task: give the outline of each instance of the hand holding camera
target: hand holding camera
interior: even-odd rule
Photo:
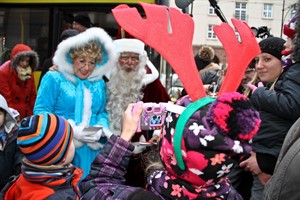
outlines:
[[[122,132],[120,136],[120,137],[127,141],[131,141],[131,139],[136,132],[137,128],[138,128],[139,120],[142,110],[142,102],[138,102],[140,103],[133,104],[129,104],[125,112],[124,111],[123,120]]]

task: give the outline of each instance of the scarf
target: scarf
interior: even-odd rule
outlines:
[[[67,166],[56,165],[46,166],[36,165],[32,163],[31,163],[26,159],[24,159],[22,163],[21,172],[22,174],[27,180],[31,182],[38,183],[51,186],[61,184],[65,182],[67,177],[73,174],[76,168],[72,165],[71,164]]]
[[[284,69],[290,66],[296,62],[293,58],[292,54],[293,52],[294,51],[289,51],[283,50],[282,52],[282,56],[281,60],[283,65],[283,69]]]
[[[17,66],[16,69],[18,76],[18,77],[21,81],[25,81],[31,78],[32,70],[30,66],[28,66],[25,68],[24,68]]]
[[[76,78],[77,83],[76,92],[75,112],[75,122],[76,124],[80,124],[82,121],[83,116],[84,102],[84,97],[85,99],[84,92],[85,88],[89,88],[92,83],[88,80],[82,80],[78,78]]]

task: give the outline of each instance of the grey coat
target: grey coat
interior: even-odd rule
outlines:
[[[300,117],[293,125],[290,129],[285,139],[279,156],[276,165],[274,173],[272,177],[265,187],[263,196],[263,200],[280,200],[284,199],[293,200],[300,200],[300,193],[299,189],[300,181],[300,172],[299,168],[300,164]]]

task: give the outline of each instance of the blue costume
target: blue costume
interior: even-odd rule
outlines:
[[[73,126],[101,126],[105,128],[109,128],[109,123],[107,114],[105,110],[106,100],[106,85],[103,76],[110,68],[115,63],[116,59],[114,48],[111,37],[101,28],[90,28],[84,32],[61,42],[58,47],[53,58],[54,64],[58,67],[58,71],[50,71],[46,73],[41,82],[34,108],[34,114],[47,113],[53,113],[64,117],[73,122]],[[79,47],[91,40],[95,40],[101,45],[101,49],[103,54],[103,58],[101,62],[96,64],[95,68],[91,75],[86,79],[79,79],[74,73],[74,69],[70,55],[70,50],[75,47]],[[72,163],[76,166],[84,170],[83,179],[89,172],[91,163],[98,153],[101,146],[100,144],[104,142],[102,137],[97,145],[74,140],[76,149],[74,159]]]

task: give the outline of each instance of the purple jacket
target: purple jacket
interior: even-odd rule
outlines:
[[[124,175],[125,175],[129,160],[133,150],[134,150],[134,146],[130,143],[126,141],[119,137],[112,135],[107,142],[103,148],[92,163],[91,170],[89,174],[80,184],[80,189],[83,195],[81,199],[91,200],[95,199],[100,200],[100,199],[107,200],[115,200],[130,199],[131,195],[139,190],[144,190],[143,188],[135,187],[124,185],[125,181]]]

